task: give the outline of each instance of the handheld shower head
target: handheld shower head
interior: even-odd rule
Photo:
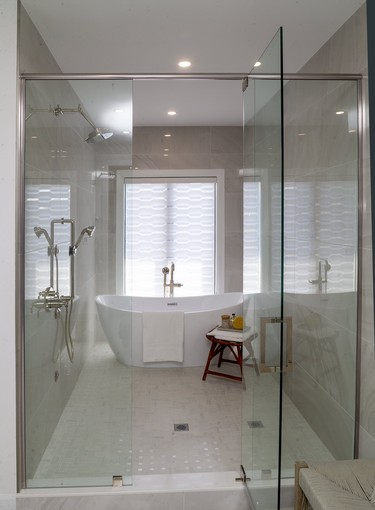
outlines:
[[[93,237],[92,236],[94,233],[96,229],[96,227],[94,226],[89,226],[85,228],[84,231],[89,237]]]
[[[39,238],[43,235],[44,235],[47,241],[49,246],[52,248],[52,241],[49,235],[45,229],[37,226],[35,228],[34,226],[34,231],[37,237]]]
[[[94,234],[96,227],[94,226],[87,226],[89,227],[85,227],[81,232],[76,242],[72,248],[72,252],[74,255],[83,238],[85,234],[89,237],[92,237],[93,233]]]

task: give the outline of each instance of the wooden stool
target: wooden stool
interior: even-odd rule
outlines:
[[[237,341],[217,338],[220,333],[215,327],[215,329],[206,334],[206,338],[212,342],[204,372],[202,379],[205,380],[208,374],[219,376],[238,381],[242,381],[243,350],[243,340]],[[234,363],[239,365],[241,376],[237,376],[212,370],[210,370],[210,362],[219,354],[218,367],[220,367],[222,362]],[[229,348],[235,359],[227,359],[223,357],[225,348]]]
[[[202,380],[206,380],[208,374],[214,375],[238,381],[243,381],[243,345],[245,344],[246,349],[250,352],[249,357],[252,357],[253,364],[248,366],[254,366],[258,376],[259,374],[259,370],[251,343],[258,335],[255,333],[249,336],[245,339],[241,338],[231,340],[222,338],[220,338],[220,330],[216,328],[206,334],[206,338],[211,341],[211,347],[209,353]],[[210,370],[210,362],[219,354],[218,363],[218,367],[220,367],[222,362],[237,364],[239,365],[241,376],[236,376],[226,373]],[[223,357],[226,348],[229,348],[235,359],[228,359]]]

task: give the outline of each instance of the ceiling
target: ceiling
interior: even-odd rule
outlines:
[[[284,31],[284,68],[286,72],[297,72],[366,0],[105,0],[26,0],[22,0],[23,5],[64,73],[245,73],[251,69],[281,25]],[[241,81],[163,80],[147,80],[134,83],[134,125],[239,125],[242,121]],[[190,60],[193,65],[186,71],[181,70],[177,64],[180,60]],[[166,115],[171,108],[178,113],[173,118]]]

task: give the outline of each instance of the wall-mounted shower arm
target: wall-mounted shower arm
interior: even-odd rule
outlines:
[[[87,114],[83,109],[80,104],[75,108],[65,108],[58,105],[54,107],[50,106],[46,109],[40,108],[35,108],[29,107],[29,113],[26,117],[26,121],[35,113],[43,112],[50,113],[56,116],[63,115],[67,113],[79,113],[93,129],[89,134],[85,141],[89,143],[105,140],[109,138],[113,135],[113,132],[107,129],[97,127]]]
[[[80,113],[89,124],[95,129],[96,127],[92,120],[91,120],[86,112],[85,112],[82,107],[80,103],[76,108],[65,108],[58,105],[54,107],[50,105],[48,108],[35,108],[29,107],[29,113],[26,117],[26,121],[35,113],[51,113],[56,116],[63,115],[66,113]]]

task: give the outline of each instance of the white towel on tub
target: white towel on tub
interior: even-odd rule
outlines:
[[[170,361],[183,362],[184,320],[184,312],[143,312],[143,362],[157,362]]]

